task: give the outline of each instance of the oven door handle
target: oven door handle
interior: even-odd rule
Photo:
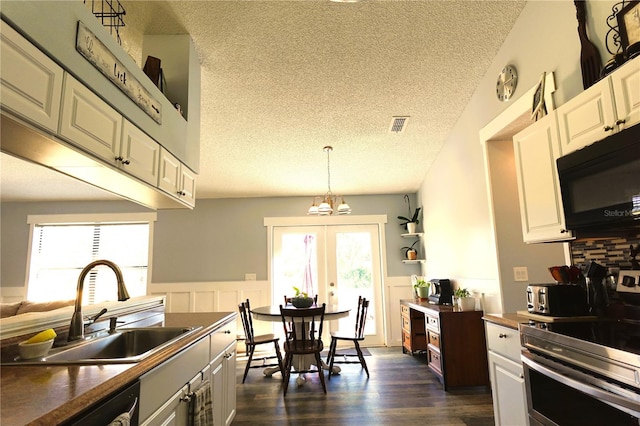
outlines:
[[[526,351],[521,352],[521,359],[524,364],[535,371],[563,384],[602,401],[636,417],[640,417],[640,403],[623,397],[607,391],[596,386],[591,385],[585,381],[584,382],[576,380],[554,369],[535,361],[532,355]],[[590,381],[600,381],[592,376],[588,375],[583,376]],[[584,375],[576,371],[571,372],[577,375]],[[602,381],[604,383],[609,383]]]

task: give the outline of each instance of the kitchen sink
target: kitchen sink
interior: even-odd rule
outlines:
[[[3,365],[32,365],[55,364],[100,364],[133,363],[139,362],[168,346],[186,338],[203,327],[147,327],[145,328],[133,328],[119,330],[113,333],[86,339],[78,343],[73,342],[66,346],[52,349],[45,358],[24,360],[18,357],[8,362],[2,361]]]

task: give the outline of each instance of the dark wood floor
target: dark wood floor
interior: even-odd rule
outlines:
[[[327,381],[327,395],[323,393],[317,374],[309,374],[307,381],[302,387],[298,387],[292,374],[287,397],[283,397],[280,372],[269,378],[262,375],[262,369],[251,369],[245,383],[241,383],[246,360],[241,355],[238,359],[237,370],[237,412],[233,425],[334,425],[462,425],[477,426],[494,425],[491,391],[483,387],[469,388],[445,392],[437,379],[427,368],[424,355],[403,355],[401,347],[390,348],[369,348],[371,355],[365,358],[371,374],[369,380],[359,365],[341,365],[342,372]]]

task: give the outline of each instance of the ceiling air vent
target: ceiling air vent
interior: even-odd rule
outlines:
[[[390,128],[390,133],[394,133],[398,134],[403,133],[407,125],[407,124],[409,117],[407,116],[394,116],[396,117],[392,117],[392,122]]]

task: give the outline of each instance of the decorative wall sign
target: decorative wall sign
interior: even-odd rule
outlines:
[[[129,97],[144,111],[160,125],[162,121],[162,107],[159,101],[154,98],[102,42],[80,21],[78,21],[78,27],[76,45],[77,51],[102,73],[123,92]]]

